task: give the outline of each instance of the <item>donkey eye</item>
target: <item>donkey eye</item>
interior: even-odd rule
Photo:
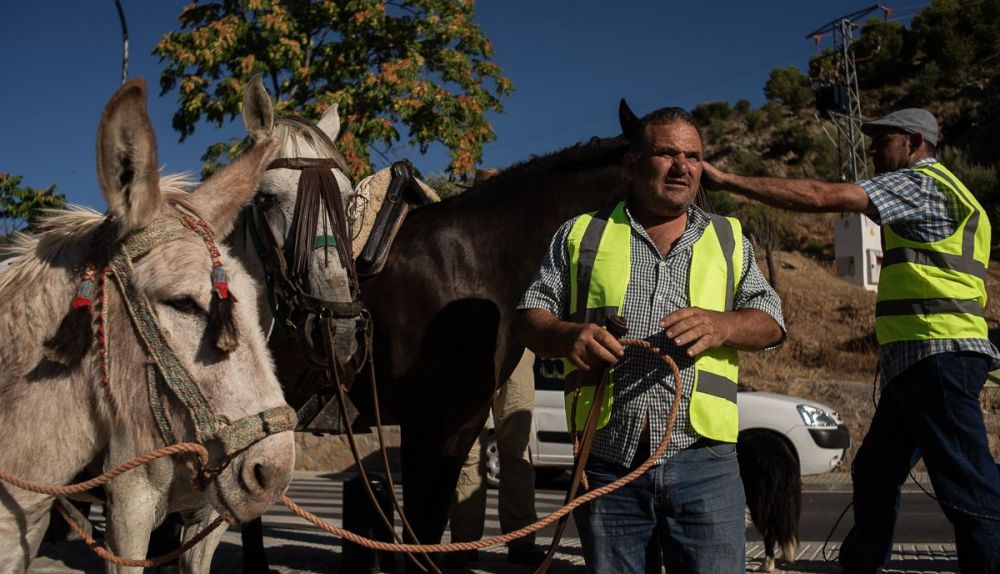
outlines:
[[[165,304],[180,312],[194,314],[202,311],[193,298],[187,296],[170,299],[165,301]]]

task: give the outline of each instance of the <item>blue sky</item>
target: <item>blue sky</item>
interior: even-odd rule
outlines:
[[[706,0],[701,2],[564,0],[489,0],[478,3],[476,19],[495,46],[495,60],[514,84],[515,92],[503,100],[504,113],[490,116],[498,139],[486,146],[482,166],[499,168],[594,137],[617,134],[617,101],[625,96],[639,115],[666,104],[690,108],[705,101],[748,99],[755,107],[764,102],[763,86],[771,69],[795,64],[805,70],[816,45],[804,36],[832,19],[872,5],[870,0],[834,0],[747,2]],[[3,77],[0,93],[0,170],[23,176],[23,184],[41,188],[52,184],[72,202],[103,210],[105,206],[95,179],[95,133],[103,106],[120,83],[121,35],[113,0],[26,0],[4,2],[4,14],[0,21],[0,59]],[[129,28],[129,76],[144,76],[150,88],[149,111],[159,143],[160,162],[166,173],[200,170],[200,157],[209,144],[243,134],[239,120],[222,128],[202,123],[182,144],[169,122],[177,105],[174,91],[159,97],[160,62],[150,53],[163,32],[180,28],[177,19],[185,0],[122,0]],[[449,160],[440,145],[423,156],[402,142],[389,151],[392,159],[407,157],[425,174],[443,171]],[[893,19],[907,24],[923,4],[894,5]]]

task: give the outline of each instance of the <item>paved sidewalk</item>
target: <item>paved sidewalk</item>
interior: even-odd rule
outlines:
[[[282,506],[274,506],[265,516],[266,544],[272,571],[280,574],[340,572],[341,541],[303,521]],[[329,479],[329,474],[298,472],[289,495],[308,509],[340,527],[342,514],[342,482]],[[895,545],[891,573],[958,573],[954,544]],[[29,570],[29,574],[50,574],[104,572],[103,563],[82,543],[78,541],[43,546],[41,554]],[[806,541],[801,543],[795,564],[779,563],[775,572],[793,574],[831,574],[839,572],[836,563],[825,560],[821,541]],[[506,563],[504,547],[480,550],[480,560],[471,568],[446,570],[449,574],[529,574],[531,569]],[[213,562],[212,573],[238,574],[242,571],[239,532],[235,527],[226,533]],[[579,538],[564,537],[550,572],[554,574],[584,574]],[[850,491],[850,478],[844,473],[804,477],[804,490]],[[496,509],[496,490],[489,490],[486,535],[500,534]],[[747,571],[753,572],[763,560],[763,548],[759,542],[747,542]],[[559,496],[551,493],[539,494],[539,515],[546,515],[559,506]],[[835,560],[840,545],[831,543],[826,550],[827,559]],[[543,546],[550,542],[551,530],[543,530],[537,541]],[[403,558],[397,556],[395,572],[403,572]],[[917,476],[919,480],[926,481],[926,476]],[[95,511],[91,517],[100,517]]]

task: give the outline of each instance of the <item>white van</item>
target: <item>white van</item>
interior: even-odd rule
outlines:
[[[751,430],[764,430],[783,437],[797,454],[802,474],[807,475],[829,472],[839,466],[850,443],[849,434],[836,411],[827,405],[793,396],[747,390],[738,392],[739,424],[740,432]],[[546,370],[553,367],[544,359],[536,360],[531,351],[526,351],[512,377],[533,377],[535,389],[535,401],[529,447],[531,461],[539,474],[557,475],[572,467],[573,461],[571,441],[567,426],[564,405],[563,382],[559,379],[545,377]],[[498,484],[500,469],[495,437],[492,433],[493,423],[492,414],[487,424],[490,434],[485,446],[488,482],[494,486]]]

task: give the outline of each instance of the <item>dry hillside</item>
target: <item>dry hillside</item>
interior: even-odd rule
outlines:
[[[836,278],[832,263],[818,262],[796,252],[778,252],[778,281],[789,337],[780,350],[762,354],[744,354],[741,360],[741,381],[757,390],[784,393],[820,401],[836,408],[851,431],[852,446],[841,470],[848,470],[854,453],[866,431],[873,411],[873,379],[877,358],[877,347],[874,341],[874,294]],[[990,387],[983,392],[982,403],[995,459],[1000,459],[1000,387]],[[1000,266],[994,264],[989,271],[987,316],[992,333],[1000,327]]]

